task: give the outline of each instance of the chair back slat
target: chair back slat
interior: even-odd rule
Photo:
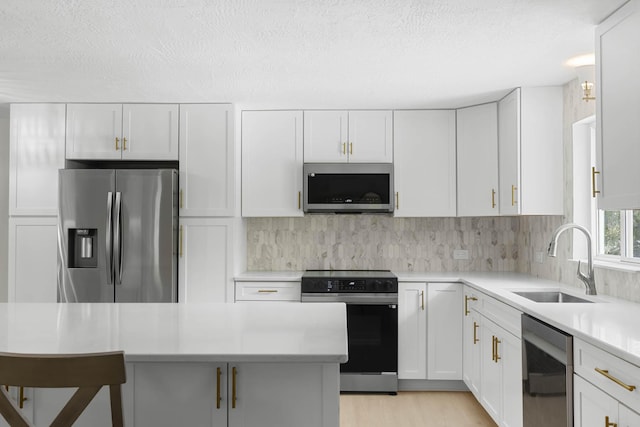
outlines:
[[[103,386],[109,386],[111,403],[112,425],[118,427],[123,426],[121,391],[121,384],[126,383],[126,375],[123,352],[112,352],[83,354],[53,355],[0,353],[0,385],[39,388],[65,388],[74,387],[79,388],[52,422],[51,427],[67,427],[73,424]],[[0,398],[0,413],[11,426],[30,427],[30,423],[20,412],[2,387]]]

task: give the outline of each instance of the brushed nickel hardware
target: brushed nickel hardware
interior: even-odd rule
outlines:
[[[181,224],[179,234],[180,234],[179,239],[179,257],[182,258],[183,256],[183,227]]]
[[[216,387],[216,408],[220,410],[221,404],[221,368],[217,366],[216,373],[217,380]]]
[[[24,403],[27,399],[24,395],[24,387],[21,386],[19,389],[19,408],[22,409],[23,409],[24,405]]]
[[[617,423],[609,421],[609,416],[605,416],[605,427],[617,427]]]
[[[515,198],[515,192],[517,189],[518,188],[514,185],[512,185],[511,188],[511,192],[512,206],[514,206],[517,204],[517,200]]]
[[[399,209],[399,192],[396,192],[396,209]]]
[[[596,187],[596,174],[600,174],[600,171],[597,171],[595,167],[590,168],[592,169],[591,175],[592,177],[592,198],[593,198],[597,197],[595,196],[600,193],[600,190],[597,190]]]
[[[120,150],[119,145],[119,139],[117,136],[115,139],[115,150],[118,151]]]
[[[465,294],[464,312],[465,316],[467,316],[470,312],[468,308],[468,301],[477,301],[477,297],[470,297],[466,295]]]
[[[424,295],[424,291],[422,291],[420,292],[421,300],[421,310],[424,311],[425,309]]]
[[[277,293],[278,291],[279,290],[271,289],[260,289],[259,291],[258,289],[258,293]]]
[[[627,384],[610,374],[608,370],[601,369],[596,367],[595,370],[597,372],[629,391],[631,392],[635,390],[636,386]]]
[[[351,141],[349,144],[350,149],[349,152],[350,150],[349,154],[352,155],[353,155],[353,144]]]
[[[479,339],[477,337],[477,330],[479,326],[479,325],[475,320],[473,323],[473,343],[474,345],[478,343],[479,341]]]
[[[492,188],[491,195],[491,205],[492,209],[496,207],[495,198],[496,191],[493,189]]]
[[[183,206],[183,191],[184,190],[180,189],[179,196],[179,206],[182,210]]]
[[[127,150],[127,144],[126,146],[127,141],[126,137],[124,138],[123,139],[123,150]]]
[[[237,380],[236,382],[237,374],[237,368],[233,366],[232,371],[232,409],[236,409],[237,391]]]
[[[587,267],[588,273],[584,274],[581,269],[581,260],[578,261],[577,272],[577,276],[585,285],[587,295],[596,295],[597,291],[595,282],[592,253],[591,234],[586,228],[580,225],[571,223],[567,223],[558,227],[554,232],[551,239],[547,252],[549,257],[555,257],[557,254],[557,244],[559,236],[565,231],[573,228],[577,229],[585,235],[587,242],[587,260],[588,264]]]
[[[502,341],[497,338],[499,337],[495,337],[495,363],[498,363],[499,360],[501,360],[501,358],[499,354],[499,345]]]

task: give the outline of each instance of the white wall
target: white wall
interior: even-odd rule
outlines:
[[[6,302],[8,294],[8,215],[9,183],[9,121],[8,114],[4,114],[0,110],[0,302]]]

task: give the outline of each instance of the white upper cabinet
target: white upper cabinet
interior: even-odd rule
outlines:
[[[501,215],[561,215],[563,211],[563,158],[562,135],[562,87],[543,87],[517,88],[498,102],[499,203]]]
[[[234,174],[235,168],[233,107],[229,104],[181,104],[180,109],[180,217],[234,216]]]
[[[599,192],[598,203],[601,209],[640,209],[640,169],[637,161],[640,157],[640,127],[637,122],[640,117],[640,82],[638,78],[640,72],[640,0],[632,0],[604,21],[596,30],[596,67],[597,167],[600,174],[596,187]]]
[[[290,217],[303,215],[302,204],[303,117],[302,111],[243,111],[242,116],[242,217]]]
[[[23,215],[38,216],[57,216],[58,180],[58,169],[64,168],[65,164],[64,152],[65,142],[65,104],[11,104],[10,109],[10,131],[9,212],[11,216]]]
[[[464,108],[457,110],[457,181],[458,185],[457,204],[457,210],[458,216],[495,216],[499,214],[498,205],[499,200],[498,187],[498,159],[497,102]]]
[[[310,163],[341,162],[374,163],[389,163],[393,161],[393,113],[387,110],[355,111],[304,111],[304,161]]]
[[[456,115],[455,110],[417,110],[415,111],[394,111],[394,157],[394,184],[396,192],[396,203],[394,217],[450,217],[456,215]]]
[[[67,104],[67,124],[66,159],[106,160],[178,160],[178,104]]]

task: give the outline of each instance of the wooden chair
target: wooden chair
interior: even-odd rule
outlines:
[[[0,353],[0,385],[39,388],[79,388],[52,422],[51,427],[63,427],[72,425],[103,386],[109,385],[110,391],[112,426],[123,427],[121,386],[126,380],[124,360],[124,352],[116,352],[58,355]],[[32,426],[16,407],[16,403],[9,399],[4,387],[0,387],[0,413],[12,427],[28,427]]]

